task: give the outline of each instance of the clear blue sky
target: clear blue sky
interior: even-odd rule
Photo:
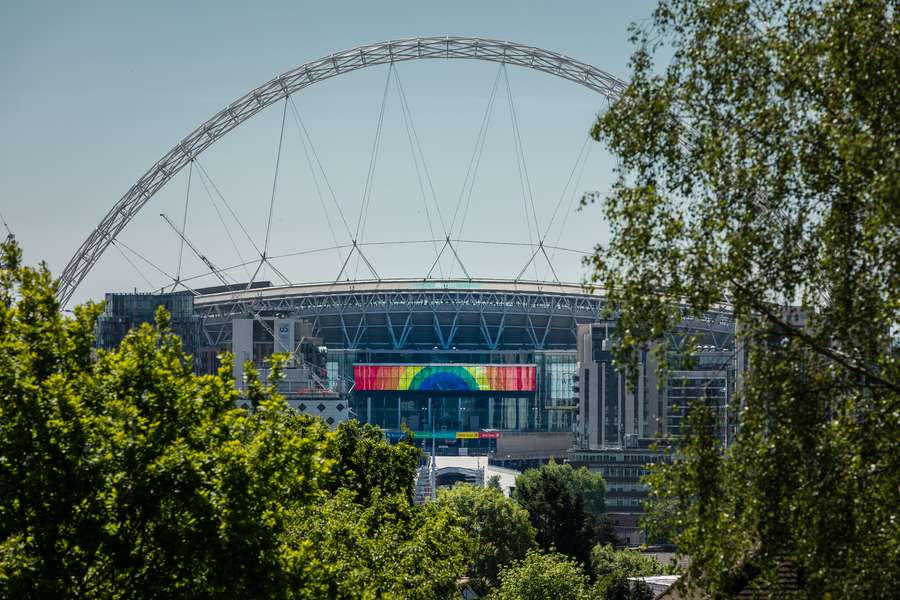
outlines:
[[[84,238],[133,182],[182,137],[232,100],[283,71],[333,52],[383,40],[430,35],[482,36],[519,42],[561,52],[623,77],[627,72],[629,23],[648,17],[654,2],[383,2],[54,2],[5,0],[0,6],[0,210],[24,247],[27,261],[45,260],[58,274]],[[423,60],[398,66],[442,211],[450,213],[455,205],[497,68],[496,64]],[[508,71],[541,228],[547,224],[595,114],[605,106],[605,99],[569,82],[512,67]],[[353,73],[313,87],[294,97],[339,200],[353,224],[359,212],[387,69],[379,68]],[[214,145],[201,159],[258,244],[264,237],[282,111],[272,107]],[[365,240],[370,242],[430,238],[396,93],[389,94]],[[528,241],[506,98],[497,97],[464,236],[475,240]],[[333,244],[296,132],[289,121],[285,134],[270,253],[289,253]],[[188,180],[185,171],[153,199],[122,234],[122,240],[167,270],[176,271],[179,242],[159,216],[160,211],[181,222]],[[575,215],[571,198],[584,191],[607,188],[614,160],[595,143],[583,177],[556,220],[555,229],[569,216],[561,245],[585,250],[604,237],[605,226],[597,207]],[[237,254],[250,258],[250,246],[233,223],[228,225],[239,246],[236,253],[202,188],[194,178],[189,203],[187,235],[220,267],[238,263]],[[165,280],[134,257],[142,276],[113,249],[109,249],[79,290],[74,299],[101,298],[104,291],[142,289]],[[513,277],[529,257],[527,248],[497,249],[472,245],[459,249],[473,275]],[[369,247],[369,254],[382,276],[421,276],[434,259],[433,247]],[[292,280],[323,280],[337,275],[341,255],[333,251],[285,260],[278,264]],[[554,256],[561,279],[578,281],[582,271],[576,255]],[[182,271],[187,276],[205,271],[185,247]],[[550,276],[541,262],[538,276]]]

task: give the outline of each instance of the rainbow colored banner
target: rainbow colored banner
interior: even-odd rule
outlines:
[[[407,365],[389,364],[359,364],[354,366],[355,390],[364,391],[449,391],[456,392],[473,391],[532,392],[536,390],[536,365],[472,365],[450,364]]]

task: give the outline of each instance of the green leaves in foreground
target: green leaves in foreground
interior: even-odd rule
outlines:
[[[550,598],[572,600],[650,600],[653,596],[649,587],[642,582],[628,580],[628,578],[672,572],[658,563],[654,558],[629,550],[616,551],[610,546],[597,545],[592,553],[595,581],[592,585],[581,564],[567,556],[553,552],[545,553],[530,550],[524,559],[512,563],[501,571],[499,587],[488,597],[492,600],[544,600]]]
[[[432,503],[421,506],[410,505],[403,496],[375,497],[370,505],[364,506],[352,501],[352,493],[344,490],[318,504],[308,506],[293,520],[288,532],[289,538],[315,549],[312,553],[297,556],[297,560],[308,561],[303,565],[308,577],[298,597],[313,599],[324,598],[389,598],[425,600],[456,597],[456,575],[464,574],[471,546],[457,515]]]
[[[634,592],[641,592],[640,588],[626,579],[630,577],[654,576],[676,573],[675,567],[671,565],[662,565],[655,557],[628,549],[615,550],[611,545],[598,545],[593,548],[591,555],[591,562],[592,572],[596,582],[595,589],[605,590],[605,596],[607,600],[615,600],[617,596],[627,598],[638,595]]]
[[[285,598],[449,597],[468,557],[464,535],[453,514],[409,505],[416,454],[408,444],[389,445],[376,433],[348,423],[332,434],[321,421],[289,411],[283,399],[248,374],[255,411],[237,410],[229,356],[216,376],[196,376],[162,310],[155,326],[145,325],[129,333],[118,351],[92,356],[92,331],[100,306],[76,307],[74,318],[64,318],[55,299],[55,288],[47,270],[24,268],[16,244],[6,242],[0,274],[0,596],[72,598],[230,597]]]
[[[758,0],[668,0],[659,3],[651,18],[633,29],[632,77],[620,100],[596,122],[593,132],[619,159],[616,184],[602,202],[612,237],[589,261],[619,318],[621,361],[635,361],[641,349],[657,346],[688,311],[695,317],[725,301],[737,320],[739,360],[749,368],[733,407],[740,407],[738,439],[726,452],[709,436],[707,409],[698,406],[675,464],[657,467],[650,481],[656,505],[671,513],[670,527],[661,527],[691,559],[689,579],[717,598],[748,588],[777,594],[777,569],[787,563],[800,577],[801,598],[885,598],[895,596],[900,565],[900,452],[900,343],[900,110],[900,4],[895,0]]]

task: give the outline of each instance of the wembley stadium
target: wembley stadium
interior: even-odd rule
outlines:
[[[613,166],[587,168],[593,145],[585,125],[623,92],[626,84],[605,71],[558,53],[516,43],[479,38],[433,37],[382,42],[343,51],[300,65],[251,90],[206,120],[156,161],[112,207],[75,252],[60,278],[58,297],[65,306],[102,259],[120,264],[102,289],[135,289],[128,293],[109,293],[97,329],[97,346],[113,350],[133,326],[153,321],[156,308],[164,305],[197,373],[217,373],[223,353],[233,353],[232,375],[240,393],[245,389],[248,364],[267,382],[272,354],[287,356],[278,389],[293,409],[322,418],[330,427],[353,418],[380,428],[392,441],[409,437],[430,456],[417,476],[416,499],[432,498],[437,486],[463,480],[484,484],[490,467],[512,487],[516,471],[555,458],[602,473],[607,485],[607,508],[617,532],[628,543],[640,543],[646,464],[669,459],[654,444],[678,438],[688,408],[701,401],[717,413],[716,434],[727,448],[738,422],[731,402],[739,388],[744,359],[727,306],[700,316],[685,310],[680,326],[660,341],[668,369],[658,370],[661,352],[645,349],[628,371],[616,362],[617,321],[604,310],[604,292],[573,283],[586,275],[577,270],[602,238],[602,225],[575,215],[585,189],[602,189]],[[380,65],[385,73],[378,97],[367,100],[362,85],[321,97],[319,117],[351,118],[377,105],[372,150],[354,138],[333,143],[331,162],[313,138],[330,140],[305,123],[293,98],[325,81],[355,73],[376,73]],[[483,70],[487,101],[482,113],[454,99],[460,79],[431,78],[419,105],[448,107],[435,116],[438,156],[426,154],[397,65],[412,62],[431,66],[437,59]],[[276,128],[273,177],[257,187],[246,183],[264,171],[252,161],[215,163],[216,155],[244,154],[254,138],[228,134],[259,114]],[[543,151],[538,170],[529,172],[519,115],[525,115],[510,83],[509,70],[542,80],[531,83],[532,120],[556,123],[538,132]],[[381,180],[386,184],[378,209],[371,206],[390,97],[400,110],[394,125],[411,161]],[[495,106],[506,104],[511,145],[486,167],[494,186],[480,191],[476,185]],[[533,98],[545,92],[544,75],[581,93],[580,110],[564,110]],[[162,223],[144,209],[152,199]],[[144,236],[127,237],[131,222]],[[562,152],[551,148],[553,139],[573,152]],[[354,158],[369,168],[344,166]],[[338,162],[338,180],[326,172]],[[134,273],[148,285],[139,292]],[[481,123],[467,130],[466,117]],[[305,159],[307,179],[298,175]]]
[[[734,325],[727,311],[685,320],[668,344],[674,358],[689,339],[701,360],[662,382],[656,381],[654,357],[646,353],[630,386],[612,358],[616,322],[603,316],[603,292],[561,281],[557,253],[591,254],[568,248],[567,217],[575,208],[590,145],[582,125],[577,140],[580,150],[557,203],[537,211],[507,66],[567,81],[596,98],[612,101],[621,94],[625,83],[598,68],[552,51],[498,40],[447,37],[409,39],[362,46],[305,63],[248,92],[208,119],[166,153],[117,201],[73,256],[60,278],[59,299],[65,304],[110,246],[153,287],[142,293],[110,293],[98,327],[98,346],[113,349],[131,326],[150,320],[158,304],[167,307],[198,372],[216,372],[223,351],[235,354],[234,375],[239,389],[244,385],[244,365],[249,361],[267,378],[267,358],[276,352],[289,355],[285,380],[278,384],[291,405],[334,424],[351,417],[376,425],[393,438],[412,433],[416,442],[440,454],[486,454],[511,461],[545,460],[576,448],[628,448],[659,435],[675,435],[690,398],[703,397],[723,408],[723,432],[729,429],[728,403],[737,382]],[[437,59],[495,64],[488,103],[455,209],[442,212],[396,64]],[[346,215],[292,97],[315,84],[381,65],[388,69],[357,223]],[[268,210],[245,206],[245,215],[265,220],[265,236],[253,237],[203,162],[209,149],[238,126],[272,106],[282,107]],[[388,92],[394,85],[421,193],[422,210],[381,210],[394,233],[425,232],[424,238],[374,242],[366,228]],[[494,102],[502,102],[504,84],[514,143],[508,156],[516,160],[521,191],[517,213],[499,211],[499,229],[486,207],[499,201],[495,195],[482,202],[477,224],[486,229],[480,240],[463,233]],[[312,224],[308,210],[286,218],[288,239],[311,245],[313,235],[331,233],[332,246],[277,253],[273,233],[276,211],[289,209],[275,201],[284,190],[283,144],[292,119],[310,167],[326,223]],[[176,246],[155,245],[143,253],[126,243],[123,232],[152,198],[163,195],[180,172],[187,177],[181,220],[160,214]],[[413,277],[383,276],[373,254],[392,244],[399,249],[392,264],[424,264],[423,274]],[[202,184],[214,211],[203,210],[204,227],[187,230],[192,184]],[[493,252],[519,250],[522,260],[508,277],[476,275],[499,265]],[[340,261],[336,277],[323,283],[302,283],[327,253]],[[496,232],[512,233],[513,216],[526,226],[521,241],[499,240]],[[241,262],[233,264],[206,250],[227,251],[229,242]],[[160,265],[158,256],[177,249],[177,268]],[[189,258],[203,271],[190,277],[181,268]],[[409,226],[398,219],[418,213],[426,222]],[[301,269],[290,261],[302,254],[314,262]],[[163,278],[158,288],[140,267]],[[597,232],[588,227],[582,246]],[[224,231],[211,227],[216,216]]]

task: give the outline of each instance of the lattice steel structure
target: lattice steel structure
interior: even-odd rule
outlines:
[[[336,76],[372,66],[422,59],[468,59],[515,65],[540,71],[577,83],[610,99],[616,99],[625,88],[625,83],[610,74],[590,65],[551,51],[510,42],[468,37],[428,37],[384,42],[360,47],[334,54],[302,65],[284,73],[242,96],[195,129],[154,164],[111,209],[83,243],[65,268],[60,279],[58,297],[64,305],[105,250],[146,203],[183,168],[220,138],[242,123],[273,104],[309,86]]]
[[[255,290],[206,294],[195,298],[195,309],[203,319],[207,345],[216,347],[230,343],[231,319],[251,315],[261,320],[289,316],[311,321],[315,335],[321,336],[330,349],[396,351],[440,349],[493,351],[538,350],[570,350],[574,348],[576,324],[595,322],[600,315],[604,300],[601,293],[589,293],[579,286],[533,282],[490,280],[463,280],[432,282],[405,280],[382,280],[263,288]],[[710,344],[723,348],[733,345],[734,323],[730,314],[725,310],[706,315],[703,319],[686,317],[679,333],[703,332]]]

